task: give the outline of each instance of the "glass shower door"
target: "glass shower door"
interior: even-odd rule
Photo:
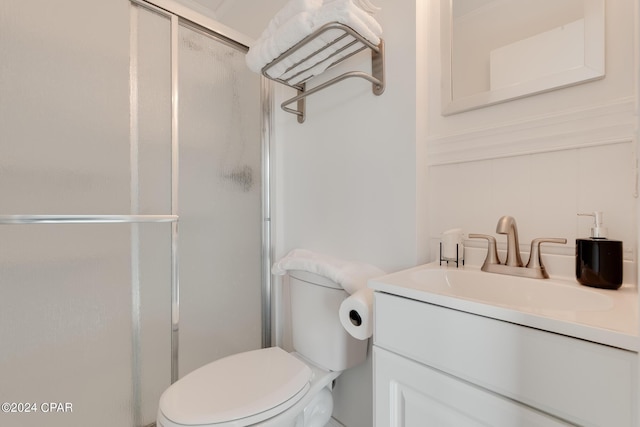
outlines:
[[[133,304],[132,282],[137,281],[144,301],[164,293],[159,300],[168,301],[170,282],[165,266],[170,265],[170,224],[141,224],[135,226],[146,239],[154,241],[155,245],[144,245],[134,267],[132,255],[132,226],[128,224],[13,224],[0,226],[0,320],[2,340],[0,351],[0,401],[12,404],[0,413],[0,424],[4,426],[34,426],[105,425],[132,426],[136,417],[132,370],[135,354],[142,348],[134,338],[134,328],[139,325],[141,310]],[[150,310],[144,307],[144,332],[149,328],[167,336],[168,315],[159,325],[151,326]],[[166,344],[150,361],[164,359],[167,368],[170,348]],[[168,385],[168,369],[165,369],[164,382]]]
[[[120,2],[88,2],[81,0],[54,1],[0,1],[0,210],[3,220],[0,226],[0,402],[7,402],[0,414],[1,426],[133,425],[135,416],[133,377],[135,310],[131,287],[136,273],[147,269],[134,260],[146,258],[154,265],[168,263],[167,252],[151,248],[148,255],[133,256],[134,226],[125,223],[70,223],[55,215],[78,219],[80,215],[131,215],[131,149],[129,137],[129,4]],[[139,224],[134,227],[165,243],[171,237],[169,224]],[[27,215],[22,225],[6,220],[16,215]],[[36,223],[45,216],[54,223]]]
[[[159,396],[169,386],[177,347],[180,375],[227,354],[261,347],[261,203],[262,191],[260,77],[244,70],[243,50],[166,12],[128,2],[44,1],[0,1],[0,276],[0,401],[12,405],[0,414],[1,426],[146,426],[154,423]],[[171,292],[179,282],[181,299]]]
[[[262,178],[260,77],[245,66],[244,51],[182,21],[178,29],[179,169],[178,211],[180,217],[180,376],[209,362],[234,353],[259,348],[261,344],[261,210]]]

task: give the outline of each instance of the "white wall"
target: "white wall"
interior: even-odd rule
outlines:
[[[307,117],[304,124],[298,124],[294,116],[277,109],[276,137],[275,144],[276,161],[278,240],[279,255],[295,247],[303,247],[349,259],[360,259],[390,270],[415,263],[415,141],[416,137],[415,120],[415,8],[414,1],[406,1],[379,3],[383,9],[377,17],[385,30],[387,77],[387,88],[382,96],[373,96],[370,83],[360,79],[350,79],[307,98]],[[317,78],[319,82],[352,68],[370,69],[368,54],[362,54],[348,65],[344,64]],[[296,94],[293,90],[278,85],[278,106],[280,101]]]
[[[278,109],[275,126],[276,236],[276,257],[294,248],[301,247],[347,259],[368,262],[390,272],[419,263],[419,250],[426,242],[416,240],[418,232],[416,166],[416,104],[418,100],[416,89],[416,3],[409,0],[376,0],[382,11],[375,16],[383,27],[386,50],[387,89],[380,97],[373,96],[370,83],[359,79],[349,79],[309,97],[307,101],[307,117],[304,124],[298,124],[295,117]],[[371,367],[370,360],[366,364],[347,372],[339,379],[335,394],[335,417],[349,427],[370,427],[372,423],[372,404]],[[370,61],[367,54],[361,54],[349,65],[369,71]],[[277,87],[277,103],[296,94],[289,88]],[[318,82],[347,70],[349,66],[344,64],[318,78]]]

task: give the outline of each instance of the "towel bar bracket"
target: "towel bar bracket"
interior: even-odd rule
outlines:
[[[306,107],[305,98],[303,97],[297,100],[297,110],[300,114],[297,115],[297,119],[298,123],[304,123],[305,119],[306,111]],[[306,83],[302,83],[302,85],[301,89],[298,89],[298,95],[302,95],[305,91],[306,87]]]
[[[384,92],[385,88],[385,74],[384,51],[384,42],[381,38],[377,51],[371,50],[372,60],[372,73],[373,77],[379,81],[379,84],[373,84],[373,95],[380,96]]]

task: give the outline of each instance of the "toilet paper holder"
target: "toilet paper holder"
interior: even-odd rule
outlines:
[[[349,319],[353,325],[357,327],[361,326],[363,322],[361,317],[359,313],[355,310],[350,310],[349,313]]]

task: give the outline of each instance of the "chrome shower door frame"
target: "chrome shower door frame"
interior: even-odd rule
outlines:
[[[172,164],[171,215],[178,215],[178,152],[179,142],[178,101],[179,97],[178,78],[178,27],[180,23],[185,23],[242,52],[247,52],[250,40],[245,36],[230,29],[210,18],[192,10],[173,0],[129,0],[134,4],[150,9],[171,19],[171,75],[172,121],[171,128]],[[271,277],[272,251],[271,190],[270,192],[272,121],[271,113],[273,101],[272,96],[272,84],[262,76],[261,80],[262,140],[262,262],[261,270],[262,347],[270,347],[272,339],[272,281]],[[172,289],[171,316],[172,322],[171,331],[171,383],[175,382],[179,376],[178,368],[180,288],[178,277],[178,220],[172,224]]]

